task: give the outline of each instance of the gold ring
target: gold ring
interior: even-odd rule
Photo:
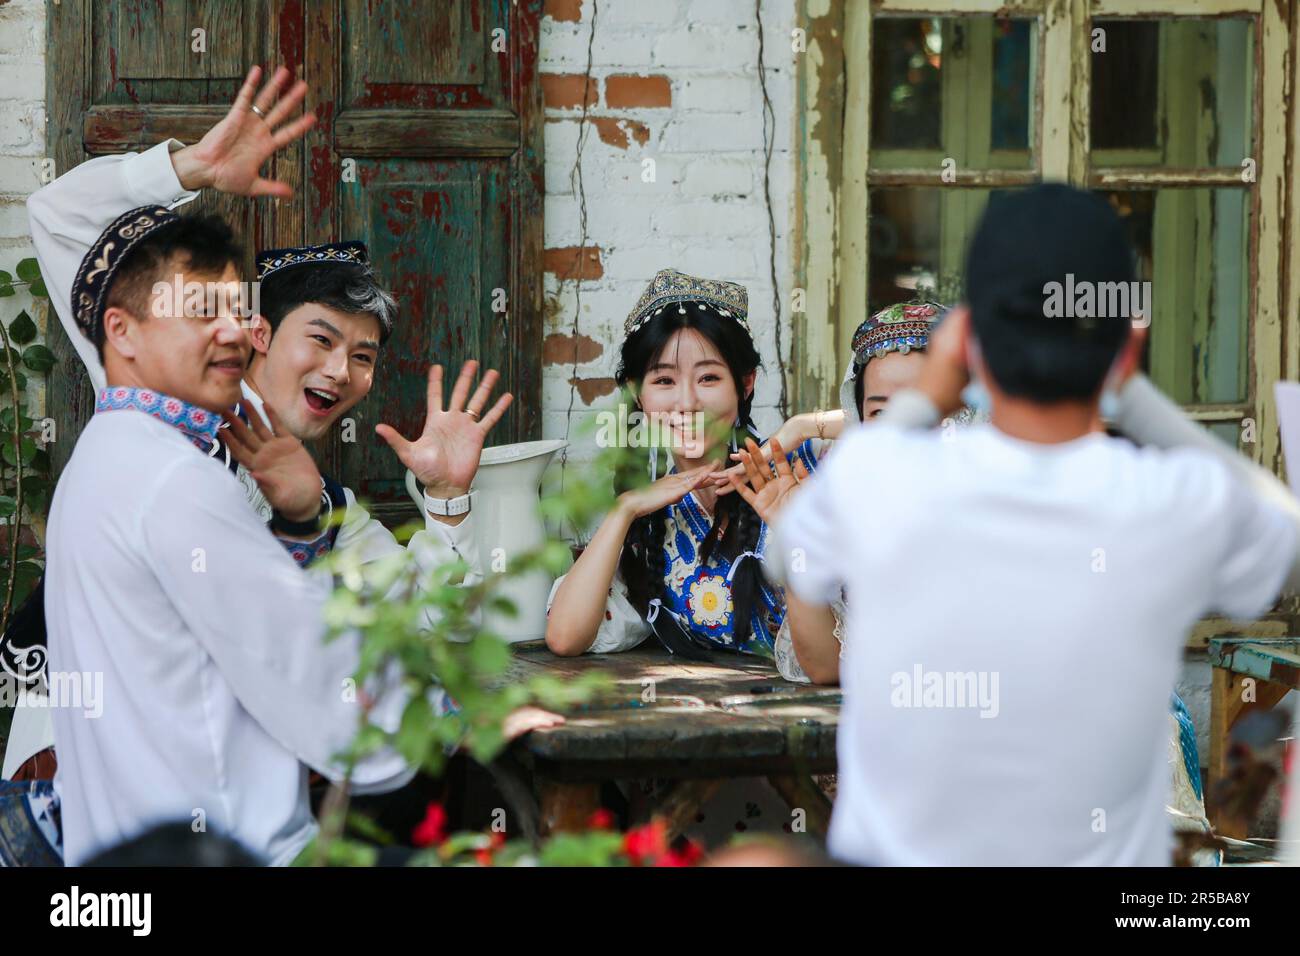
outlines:
[[[476,421],[480,419],[481,412],[475,411],[468,408],[464,411]]]
[[[266,114],[255,104],[251,104],[250,108],[253,112],[261,118],[265,120]]]

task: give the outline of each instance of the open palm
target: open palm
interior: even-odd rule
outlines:
[[[746,450],[738,452],[744,467],[745,477],[743,481],[731,473],[728,477],[733,486],[751,506],[765,524],[770,524],[779,512],[788,502],[801,481],[809,476],[802,462],[798,461],[792,470],[781,442],[774,437],[769,444],[775,467],[775,475],[767,468],[766,457],[752,439],[746,439]]]
[[[305,113],[290,122],[290,117],[303,101],[308,85],[300,80],[283,97],[279,94],[291,75],[288,69],[280,67],[261,89],[257,90],[262,68],[254,66],[249,72],[230,110],[224,118],[207,132],[182,162],[187,170],[192,166],[196,175],[188,185],[183,174],[182,185],[214,188],[227,193],[252,197],[261,196],[292,197],[293,191],[288,184],[261,176],[259,172],[274,153],[303,135],[316,121],[315,113]]]
[[[477,471],[480,457],[488,432],[503,415],[513,400],[509,392],[502,394],[488,412],[484,411],[500,374],[493,368],[487,371],[471,397],[470,390],[479,364],[475,359],[465,362],[454,386],[447,408],[443,409],[443,368],[436,363],[429,371],[426,420],[422,432],[414,441],[408,440],[386,423],[376,426],[376,431],[433,497],[455,497],[467,491]]]

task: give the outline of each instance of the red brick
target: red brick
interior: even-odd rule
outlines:
[[[541,81],[545,107],[553,109],[578,109],[582,108],[583,89],[585,84],[586,90],[586,102],[589,107],[598,104],[598,89],[595,80],[582,74],[541,74]]]
[[[581,22],[582,0],[545,0],[544,9],[544,15],[556,21],[575,22]]]
[[[601,250],[595,246],[586,246],[580,268],[575,268],[578,264],[578,246],[544,249],[544,271],[554,274],[562,280],[576,278],[580,280],[591,280],[603,278],[603,265],[601,261]]]
[[[584,404],[591,405],[596,398],[612,394],[616,390],[617,386],[615,379],[606,377],[585,379],[577,378],[570,378],[569,383],[575,387]]]
[[[580,334],[575,337],[568,334],[557,333],[546,336],[543,342],[543,362],[547,365],[559,365],[591,362],[604,352],[604,345],[590,337]]]
[[[671,85],[668,77],[662,75],[646,76],[624,75],[610,75],[605,80],[605,93],[606,105],[611,108],[666,108],[672,106]]]
[[[629,134],[641,145],[645,145],[649,138],[649,129],[645,124],[632,120],[614,117],[598,117],[588,119],[594,125],[601,141],[620,149],[627,149],[630,144]]]

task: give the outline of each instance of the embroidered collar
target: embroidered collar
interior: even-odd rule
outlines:
[[[122,410],[132,410],[142,412],[178,429],[197,447],[206,453],[211,449],[222,419],[218,414],[153,390],[119,386],[108,386],[101,390],[97,398],[95,412],[99,413]]]

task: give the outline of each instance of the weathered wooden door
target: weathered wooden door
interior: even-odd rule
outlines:
[[[455,370],[469,356],[499,368],[516,404],[493,434],[493,444],[540,436],[542,183],[541,94],[536,70],[541,0],[327,0],[309,3],[288,0],[66,0],[49,8],[49,141],[58,172],[92,156],[148,147],[169,135],[191,143],[225,112],[250,64],[286,64],[309,82],[308,104],[320,120],[305,140],[276,156],[274,174],[296,186],[292,203],[205,196],[204,206],[223,215],[257,248],[358,237],[368,244],[379,275],[394,290],[401,308],[400,323],[381,360],[372,394],[353,412],[355,441],[345,442],[340,431],[321,452],[324,466],[390,519],[410,513],[398,462],[372,431],[380,420],[413,434],[423,420],[425,371],[432,360]],[[76,435],[93,404],[70,344],[52,329],[60,364],[52,375],[49,403],[61,436]],[[65,462],[73,444],[65,438],[54,451],[56,469]]]

